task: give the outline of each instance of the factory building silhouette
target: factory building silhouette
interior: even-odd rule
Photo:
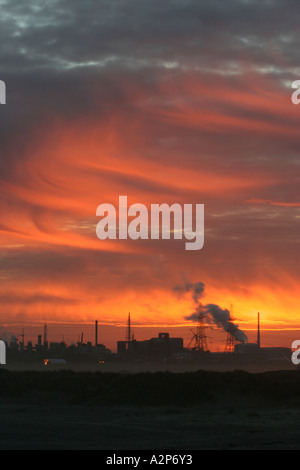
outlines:
[[[158,334],[158,337],[149,339],[149,340],[138,341],[134,339],[131,328],[130,312],[128,318],[126,340],[117,342],[117,353],[121,358],[133,356],[138,356],[145,359],[165,357],[169,357],[175,354],[183,351],[183,338],[171,338],[169,333],[162,332]]]

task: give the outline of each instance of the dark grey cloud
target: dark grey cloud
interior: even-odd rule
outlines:
[[[120,85],[122,80],[139,85],[156,97],[157,92],[156,85],[162,71],[172,70],[172,74],[181,74],[187,69],[207,76],[207,81],[216,86],[220,76],[228,75],[232,81],[237,74],[237,87],[242,85],[245,66],[259,69],[274,76],[274,80],[288,79],[298,66],[298,21],[300,9],[296,2],[272,1],[253,1],[231,0],[226,2],[206,1],[197,2],[178,0],[165,2],[132,0],[126,2],[118,1],[51,1],[44,3],[39,1],[21,2],[10,0],[1,5],[0,31],[1,57],[1,74],[8,84],[9,109],[0,118],[2,136],[8,135],[12,128],[22,132],[22,123],[28,132],[39,122],[47,122],[52,112],[70,119],[81,114],[103,116],[116,106],[129,106],[130,99]],[[235,114],[244,112],[237,107],[226,112]]]
[[[133,0],[79,1],[26,1],[8,0],[1,3],[0,32],[1,78],[7,82],[8,94],[7,105],[0,107],[0,176],[2,181],[32,185],[31,175],[15,169],[28,158],[28,147],[37,133],[47,133],[57,116],[67,123],[80,121],[104,123],[117,113],[121,123],[134,122],[133,131],[140,135],[135,151],[141,158],[156,162],[163,160],[167,166],[209,171],[218,175],[230,175],[237,180],[245,176],[254,181],[263,173],[266,183],[236,193],[208,194],[202,189],[200,177],[198,190],[188,195],[207,205],[206,222],[208,243],[201,254],[203,267],[210,277],[217,276],[224,284],[230,273],[232,281],[243,272],[244,279],[256,278],[258,269],[255,259],[265,260],[265,268],[271,275],[276,264],[297,276],[297,267],[294,254],[297,250],[298,238],[297,209],[250,204],[245,201],[255,198],[284,201],[297,201],[299,184],[299,159],[298,118],[290,102],[289,82],[300,74],[299,51],[299,27],[300,5],[298,1],[274,0],[241,1]],[[160,262],[154,260],[148,275],[149,257],[142,259],[128,255],[97,254],[93,251],[70,251],[64,255],[58,249],[41,255],[37,249],[2,257],[2,271],[9,277],[60,281],[67,276],[80,286],[87,283],[96,290],[99,279],[106,279],[106,272],[120,285],[161,284],[164,271]],[[165,182],[160,182],[107,170],[104,176],[112,184],[154,194],[172,194],[166,175]],[[13,210],[29,212],[33,222],[41,228],[39,203],[26,203],[8,194],[2,197],[2,203]],[[263,97],[269,94],[286,97],[286,108],[272,108],[272,99],[263,106],[256,106],[242,97]],[[176,261],[183,269],[188,255],[190,270],[199,270],[199,257],[176,251]],[[186,124],[180,120],[165,118],[165,113],[179,115],[183,108],[196,114],[195,122]],[[199,125],[200,117],[206,113],[213,113],[224,118],[219,124]],[[260,123],[261,129],[234,125],[226,126],[225,118]],[[241,99],[234,102],[225,96],[241,92]],[[179,199],[189,192],[189,188],[172,193]],[[174,245],[168,245],[164,252],[166,256],[175,252]],[[248,78],[252,74],[263,80],[257,85]],[[118,129],[122,138],[128,131],[128,127]],[[199,82],[200,92],[188,86]],[[7,223],[4,219],[0,228],[5,229]],[[164,244],[157,243],[157,253]],[[264,132],[264,124],[272,128]],[[282,250],[282,239],[287,246]]]
[[[141,66],[149,61],[178,61],[183,65],[206,65],[212,61],[224,64],[225,60],[241,59],[245,53],[260,63],[272,54],[272,48],[287,53],[291,59],[293,49],[290,45],[298,41],[298,28],[299,6],[296,1],[254,1],[230,0],[226,2],[214,1],[203,1],[199,2],[176,0],[168,0],[164,2],[140,0],[95,2],[91,0],[85,2],[68,0],[44,2],[37,1],[21,2],[13,0],[2,3],[2,21],[1,36],[6,39],[5,55],[7,64],[16,67],[16,61],[10,63],[9,58],[14,55],[24,67],[24,56],[30,69],[51,68],[67,68],[87,66],[105,67],[120,61],[129,66]]]

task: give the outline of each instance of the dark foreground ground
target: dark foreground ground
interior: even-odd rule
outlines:
[[[161,372],[129,373],[85,372],[68,370],[26,371],[15,371],[0,369],[0,450],[7,450],[177,450],[300,450],[300,374],[297,370],[254,373],[239,371],[224,372],[202,371],[182,373]]]

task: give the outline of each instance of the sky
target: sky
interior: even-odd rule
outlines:
[[[128,311],[139,340],[162,330],[180,333],[188,342],[196,305],[189,285],[203,284],[200,302],[205,305],[216,305],[230,313],[233,320],[251,341],[255,341],[257,311],[260,315],[262,345],[288,346],[300,336],[299,305],[299,233],[300,211],[299,173],[299,139],[300,107],[291,102],[291,82],[300,78],[299,37],[300,4],[294,0],[232,0],[224,1],[154,0],[49,1],[0,0],[0,79],[6,82],[7,100],[0,108],[0,326],[6,332],[34,334],[46,322],[53,340],[65,333],[75,341],[81,329],[97,320],[107,335],[102,340],[110,348],[124,335]],[[128,204],[205,204],[204,247],[197,251],[186,251],[183,240],[99,240],[96,234],[98,204],[108,203],[117,207],[119,195],[127,195]],[[220,326],[209,324],[213,348],[221,347],[227,337]]]

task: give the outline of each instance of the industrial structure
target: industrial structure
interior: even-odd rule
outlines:
[[[117,341],[117,355],[122,359],[127,358],[136,358],[146,360],[164,358],[169,357],[183,350],[183,338],[171,338],[168,333],[159,333],[158,337],[147,340],[139,341],[135,340],[134,335],[132,332],[130,314],[129,312],[127,323],[126,336],[125,341]]]
[[[153,359],[166,358],[170,357],[175,354],[183,351],[183,338],[171,338],[169,333],[159,333],[158,337],[152,338],[148,340],[138,341],[134,339],[130,340],[122,341],[117,341],[117,353],[119,357],[123,359],[133,357],[140,359],[149,360]]]
[[[93,363],[100,363],[112,361],[145,362],[155,362],[170,361],[190,363],[204,365],[221,364],[229,360],[233,364],[264,363],[268,362],[286,360],[291,364],[291,348],[275,347],[261,347],[260,314],[257,315],[257,342],[237,341],[233,331],[228,327],[224,352],[210,352],[207,342],[205,315],[200,307],[198,313],[198,320],[196,329],[192,329],[192,336],[186,348],[182,337],[171,337],[168,332],[159,332],[157,337],[139,341],[135,339],[132,329],[130,312],[128,316],[124,340],[117,341],[117,352],[113,353],[103,344],[99,344],[98,329],[98,320],[95,321],[94,342],[83,343],[83,332],[80,340],[75,344],[67,345],[64,341],[58,342],[48,342],[47,324],[43,329],[43,335],[39,334],[35,346],[30,340],[25,347],[23,328],[20,342],[16,336],[11,336],[10,341],[5,340],[8,360],[17,361],[39,361],[62,358],[68,361],[87,361]],[[229,320],[228,325],[234,324]]]
[[[188,349],[193,349],[191,350],[199,351],[208,352],[209,350],[207,343],[207,338],[205,324],[205,320],[206,316],[203,313],[202,309],[200,308],[199,307],[198,314],[198,323],[195,331],[191,329],[192,335],[192,336],[188,344]]]
[[[257,343],[239,343],[235,345],[234,351],[238,357],[243,363],[258,360],[262,361],[283,360],[287,359],[290,360],[291,356],[291,352],[290,348],[280,347],[262,347],[260,337],[260,314],[258,311],[257,320]]]
[[[229,353],[234,351],[235,350],[235,346],[239,343],[233,333],[234,333],[234,326],[233,322],[234,318],[233,318],[231,313],[233,309],[232,310],[232,305],[230,311],[228,324],[227,335],[224,351],[225,353]]]

